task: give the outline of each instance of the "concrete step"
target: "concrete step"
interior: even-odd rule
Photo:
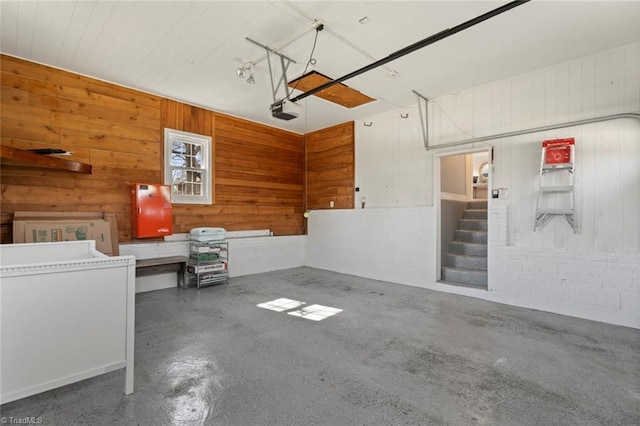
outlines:
[[[487,244],[487,235],[488,235],[487,231],[471,230],[461,230],[459,229],[454,231],[454,237],[455,241],[456,241]]]
[[[477,256],[487,256],[487,244],[482,244],[474,243],[459,241],[454,241],[450,243],[449,253],[460,254],[472,255]]]
[[[459,254],[449,253],[445,255],[445,266],[448,266],[468,269],[487,270],[487,257]]]
[[[449,253],[445,255],[445,262],[444,266],[449,266],[468,269],[487,270],[487,258],[482,256],[465,255],[461,254]]]
[[[450,244],[450,253],[444,255],[442,271],[442,281],[452,284],[468,287],[487,289],[487,241],[488,237],[487,226],[487,201],[472,201],[467,204],[467,208],[464,212],[463,218],[459,222],[459,227],[454,234],[455,241]]]
[[[470,209],[474,209],[487,210],[488,206],[488,202],[486,201],[471,201],[467,203],[467,208]]]
[[[476,230],[487,231],[487,219],[460,219],[459,222],[458,229],[465,230]]]
[[[442,267],[442,280],[461,284],[463,285],[477,287],[486,289],[488,281],[487,278],[487,271],[481,270],[469,269],[444,266],[446,267]]]
[[[482,219],[486,220],[487,218],[487,210],[485,209],[468,209],[464,211],[463,215],[463,219]]]

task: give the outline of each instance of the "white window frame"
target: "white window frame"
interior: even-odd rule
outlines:
[[[181,204],[193,204],[212,205],[213,174],[211,154],[212,138],[208,136],[186,132],[168,128],[164,128],[164,184],[170,186],[172,203]],[[172,166],[171,162],[172,154],[172,143],[177,140],[191,144],[201,145],[201,168],[199,170],[202,174],[202,188],[201,195],[186,195],[174,191],[173,180],[173,170],[181,167]]]

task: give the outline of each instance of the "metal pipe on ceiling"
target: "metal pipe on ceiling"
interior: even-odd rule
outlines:
[[[458,141],[431,146],[425,145],[427,151],[475,143],[527,134],[534,133],[562,128],[570,127],[595,123],[600,122],[626,118],[630,118],[640,120],[640,112],[628,112],[604,116],[549,125],[532,128],[492,135],[479,137]]]
[[[421,94],[414,90],[413,89],[413,93],[417,95],[418,99],[418,106],[422,132],[423,136],[423,140],[426,151],[429,149],[429,132],[428,113],[428,109],[429,99]],[[422,107],[421,100],[425,100],[425,111],[424,116],[422,112]]]
[[[391,54],[386,57],[364,67],[310,90],[290,99],[291,102],[296,102],[321,91],[371,70],[401,57],[467,29],[489,19],[529,2],[531,0],[518,0],[506,4],[456,26],[446,29]]]

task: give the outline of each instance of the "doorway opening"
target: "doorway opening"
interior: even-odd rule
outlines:
[[[437,156],[436,188],[439,232],[438,237],[436,262],[437,278],[440,283],[488,290],[488,264],[487,260],[489,236],[488,217],[488,198],[491,176],[491,150],[484,149]]]

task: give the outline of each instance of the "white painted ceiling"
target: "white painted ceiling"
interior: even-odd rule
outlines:
[[[289,66],[287,76],[290,81],[303,73],[314,42],[316,19],[326,26],[318,35],[314,65],[308,67],[333,78],[338,78],[438,32],[461,23],[506,3],[477,1],[193,1],[1,1],[1,49],[4,53],[296,132],[304,133],[395,108],[416,105],[414,90],[431,98],[640,40],[640,1],[532,1],[462,32],[349,80],[344,83],[379,100],[351,110],[312,96],[300,101],[303,111],[300,117],[288,122],[272,118],[268,108],[273,101],[266,51],[245,39],[250,38],[274,49],[297,62]],[[255,86],[236,76],[236,69],[245,62],[255,62]],[[369,23],[359,23],[365,17]]]

